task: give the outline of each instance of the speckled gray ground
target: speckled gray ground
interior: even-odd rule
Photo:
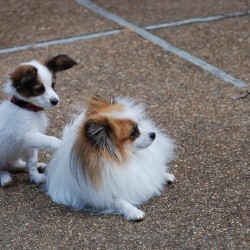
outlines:
[[[21,62],[35,58],[39,59],[60,53],[68,54],[79,62],[77,66],[68,71],[58,74],[57,89],[62,101],[58,107],[48,112],[51,122],[48,133],[60,137],[64,125],[70,121],[72,115],[77,113],[76,107],[80,107],[87,96],[97,94],[107,97],[120,95],[129,96],[147,104],[149,113],[170,137],[176,140],[178,146],[176,160],[171,164],[172,172],[177,176],[177,182],[166,188],[161,196],[153,198],[140,208],[146,213],[145,220],[139,223],[128,222],[120,217],[111,215],[98,215],[94,216],[84,212],[75,212],[65,207],[54,204],[39,186],[29,183],[27,173],[13,173],[14,181],[13,185],[6,189],[0,189],[0,249],[250,249],[250,234],[249,205],[250,195],[249,188],[250,166],[249,153],[250,139],[249,135],[250,123],[249,97],[237,100],[230,98],[242,91],[232,86],[191,64],[186,62],[131,32],[125,30],[118,35],[63,45],[0,55],[0,83],[2,87],[6,74],[13,67]],[[200,25],[198,30],[192,26],[157,31],[157,35],[166,38],[171,37],[176,45],[188,50],[192,48],[191,52],[200,56],[197,39],[199,32],[206,34],[206,30],[224,28],[233,35],[249,19],[245,18],[235,19]],[[224,64],[223,55],[228,53],[228,57],[243,58],[248,52],[249,47],[240,45],[242,41],[233,40],[237,49],[232,54],[232,45],[230,37],[226,36],[223,51],[208,39],[201,39],[200,43],[213,63],[212,53],[216,52],[218,67]],[[232,59],[231,66],[236,76],[246,81],[250,73],[244,65]],[[137,15],[149,24],[153,23],[151,17],[147,20],[140,10]],[[89,11],[91,22],[87,26],[95,25],[94,19],[99,17]],[[249,30],[241,29],[241,36],[249,40]],[[42,161],[47,161],[51,153],[44,153],[39,156]],[[101,29],[105,30],[106,20],[100,18],[104,25]],[[225,0],[218,6],[227,5]],[[67,19],[62,20],[67,28]],[[0,100],[5,99],[1,92]],[[124,2],[124,14],[127,7]],[[183,18],[187,16],[183,9]],[[220,34],[215,36],[220,41]],[[163,2],[158,1],[164,9]],[[204,1],[210,6],[210,1]],[[83,10],[78,6],[78,12]],[[123,9],[119,7],[121,15]],[[49,31],[46,37],[51,35]]]
[[[0,14],[0,47],[9,47],[46,41],[50,40],[63,38],[90,33],[110,30],[118,27],[118,26],[93,13],[87,9],[79,6],[75,1],[69,1],[47,0],[40,1],[24,0],[20,1],[16,0],[10,0],[6,1],[1,1]]]
[[[250,82],[250,28],[250,15],[247,16],[222,20],[210,23],[196,24],[168,29],[155,31],[153,33],[165,39],[177,47],[185,50],[227,72],[235,76],[243,81]]]
[[[140,26],[150,25],[191,18],[202,17],[225,14],[233,12],[243,12],[249,9],[250,4],[249,0],[236,0],[238,1],[230,0],[204,0],[180,0],[176,1],[168,0],[154,0],[154,3],[150,0],[124,0],[121,5],[119,1],[113,0],[92,0],[97,4],[102,5],[106,9],[114,13],[115,13],[123,18]]]

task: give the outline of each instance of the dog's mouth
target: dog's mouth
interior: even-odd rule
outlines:
[[[39,100],[35,100],[32,102],[33,104],[46,110],[52,109],[58,105],[59,101],[60,100],[56,98],[52,98],[48,100],[42,100],[44,101]]]
[[[56,100],[50,100],[50,102],[46,105],[43,106],[44,109],[52,109],[56,107],[56,105],[57,107],[59,102],[56,98]]]

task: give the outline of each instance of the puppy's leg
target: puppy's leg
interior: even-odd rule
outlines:
[[[128,202],[122,199],[116,199],[114,202],[114,206],[115,212],[120,213],[118,214],[124,215],[124,216],[127,220],[131,220],[138,221],[143,219],[145,215],[145,213],[134,206]]]
[[[174,175],[169,173],[165,173],[165,178],[167,183],[168,182],[173,183],[176,179]]]
[[[27,143],[27,147],[39,149],[46,151],[47,150],[56,150],[61,144],[61,140],[57,139],[56,137],[50,136],[45,135],[40,133],[35,133],[31,135],[29,134],[25,136],[25,142]]]
[[[13,169],[12,170],[16,172],[27,172],[27,166],[26,162],[21,159],[18,159],[16,162],[12,163],[12,164]]]
[[[27,172],[28,171],[27,167],[27,163],[24,161],[20,159],[14,163],[13,166],[14,171],[20,172],[19,171],[23,172]],[[37,165],[38,170],[42,172],[45,170],[47,164],[46,163],[38,162]]]
[[[21,159],[20,159],[16,161],[14,165],[13,163],[13,167],[20,168],[26,168],[26,162]]]
[[[6,187],[10,185],[12,181],[12,177],[10,175],[7,171],[0,171],[0,181],[1,187]]]
[[[27,167],[27,163],[24,161],[20,159],[14,164],[15,169],[16,168],[18,168],[23,169]],[[37,164],[37,168],[43,170],[45,169],[47,164],[42,162],[38,162]]]
[[[38,164],[38,150],[36,149],[32,149],[34,150],[30,150],[29,154],[29,158],[27,162],[27,166],[29,170],[30,180],[31,182],[38,183],[42,183],[46,181],[46,177],[45,174],[41,174],[39,173],[37,168]]]

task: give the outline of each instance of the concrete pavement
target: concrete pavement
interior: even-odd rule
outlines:
[[[0,61],[1,87],[5,82],[5,77],[10,70],[18,64],[26,60],[41,59],[61,53],[68,54],[78,62],[77,66],[68,71],[58,74],[57,89],[62,101],[57,108],[48,112],[51,122],[48,133],[60,137],[62,129],[76,112],[88,95],[96,94],[106,97],[121,95],[129,96],[147,104],[149,113],[156,121],[176,142],[178,147],[176,160],[171,164],[173,173],[177,176],[177,182],[166,188],[161,196],[152,199],[140,207],[146,214],[145,220],[139,223],[128,222],[117,216],[111,215],[91,215],[85,212],[76,212],[53,203],[44,193],[40,186],[28,183],[28,173],[13,173],[14,183],[9,189],[0,189],[1,214],[0,212],[0,249],[249,249],[250,242],[249,199],[249,172],[250,168],[249,153],[250,140],[249,133],[250,124],[249,97],[235,100],[230,97],[249,88],[250,36],[249,1],[211,1],[162,1],[131,1],[95,0],[94,4],[141,29],[146,26],[207,17],[224,16],[221,20],[195,22],[147,31],[172,45],[217,68],[222,72],[244,83],[244,87],[240,88],[167,50],[137,33],[88,8],[82,1],[40,1],[2,1],[0,11]],[[117,29],[120,32],[107,36],[101,35],[97,38],[76,39],[75,42],[61,43],[59,39],[96,34]],[[36,42],[57,41],[53,46],[36,47]],[[40,157],[41,161],[48,161],[51,153],[41,153]],[[33,48],[23,50],[19,46],[32,44]],[[15,52],[3,52],[7,48],[15,48]],[[5,98],[1,92],[1,101]]]

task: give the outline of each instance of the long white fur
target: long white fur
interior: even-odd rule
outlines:
[[[40,166],[44,166],[44,163],[38,164],[38,149],[45,150],[55,150],[60,144],[60,140],[52,136],[48,136],[44,134],[48,125],[48,119],[43,112],[34,112],[27,110],[21,108],[7,100],[5,100],[0,106],[0,182],[1,186],[7,186],[11,181],[11,177],[8,171],[11,167],[22,166],[20,167],[28,166],[31,182],[40,183],[45,182],[46,178],[45,174],[40,174],[36,168]],[[59,100],[58,96],[51,87],[52,77],[52,73],[42,64],[36,61],[32,61],[24,64],[35,66],[38,70],[38,74],[46,90],[42,96],[27,98],[25,98],[18,93],[12,85],[9,79],[4,90],[5,94],[9,96],[16,96],[23,100],[31,102],[34,104],[47,109],[53,107],[49,100],[53,98]]]
[[[157,128],[153,121],[147,118],[144,111],[144,107],[129,99],[123,98],[117,98],[115,102],[122,103],[126,108],[125,112],[118,113],[104,114],[108,116],[123,118],[130,118],[139,124],[139,129],[156,133],[156,138],[152,144],[148,147],[131,154],[129,160],[125,164],[118,166],[113,166],[104,160],[101,167],[102,171],[102,185],[98,190],[93,186],[88,176],[81,169],[77,160],[72,153],[72,148],[75,142],[80,127],[85,117],[85,111],[72,123],[65,128],[64,132],[62,145],[58,149],[48,165],[47,180],[46,184],[48,195],[57,203],[66,205],[78,210],[83,209],[94,212],[107,213],[113,213],[123,215],[128,220],[141,220],[144,216],[144,212],[135,207],[146,201],[153,196],[161,194],[165,183],[169,181],[173,182],[175,179],[174,175],[168,173],[168,168],[166,164],[172,159],[175,147],[173,141],[163,134],[161,130]]]

